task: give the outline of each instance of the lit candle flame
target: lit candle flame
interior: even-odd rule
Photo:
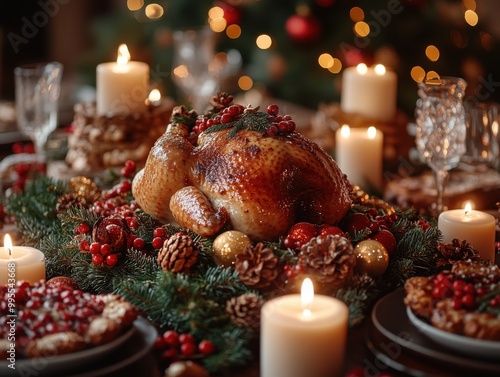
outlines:
[[[465,205],[464,212],[465,210],[465,215],[466,215],[472,210],[472,206],[470,202],[467,202]]]
[[[117,64],[121,66],[126,65],[130,60],[130,54],[126,44],[121,44],[118,49]]]
[[[381,76],[385,74],[386,73],[386,69],[384,65],[380,64],[377,64],[374,68],[374,70],[376,74]]]
[[[301,292],[301,301],[303,309],[303,315],[307,317],[311,315],[311,311],[309,307],[312,303],[314,300],[314,288],[312,282],[310,278],[305,278],[302,285]]]
[[[350,135],[350,128],[347,124],[343,124],[341,128],[341,136],[344,138],[348,138]]]
[[[161,98],[161,94],[159,90],[157,89],[153,89],[150,93],[148,97],[150,103],[155,103],[159,102]]]
[[[8,250],[10,256],[12,253],[12,246],[13,248],[11,237],[10,238],[9,234],[6,234],[4,238],[4,248]]]
[[[374,126],[370,126],[367,130],[367,135],[369,139],[373,139],[375,138],[377,133],[377,129]]]
[[[356,69],[358,73],[363,75],[367,73],[368,72],[368,68],[366,64],[362,63],[361,63],[357,65]]]

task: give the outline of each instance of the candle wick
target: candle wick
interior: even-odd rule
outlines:
[[[8,247],[6,247],[9,252],[9,256],[12,256],[12,249]]]

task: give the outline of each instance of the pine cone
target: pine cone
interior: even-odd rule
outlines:
[[[256,331],[260,325],[260,311],[262,304],[262,302],[258,296],[252,293],[248,293],[235,297],[234,297],[227,301],[225,311],[230,315],[230,319],[232,323],[238,326],[249,328]]]
[[[181,272],[188,273],[193,265],[197,262],[198,256],[198,249],[192,238],[187,234],[183,232],[179,232],[166,239],[158,254],[157,261],[158,265],[165,271]]]
[[[60,198],[59,196],[56,206],[56,209],[58,212],[66,210],[74,206],[81,206],[85,208],[88,208],[89,206],[86,199],[82,196],[73,193],[63,194]]]
[[[213,96],[210,100],[209,104],[214,107],[213,108],[214,112],[219,112],[233,103],[234,97],[225,92],[218,92],[217,95]]]
[[[350,241],[345,237],[338,235],[329,235],[325,237],[315,237],[302,246],[299,255],[299,263],[306,265],[306,272],[313,275],[318,283],[335,287],[341,287],[350,280],[353,274],[356,261],[356,257],[353,251],[353,247]]]
[[[236,256],[235,268],[239,275],[239,279],[246,285],[258,289],[267,287],[275,280],[278,275],[278,259],[270,248],[265,247],[263,243],[259,242],[254,247],[250,246],[246,248],[243,252],[238,253]]]
[[[436,265],[439,268],[449,269],[455,262],[464,260],[480,261],[480,257],[478,252],[465,240],[461,241],[457,239],[453,239],[450,244],[440,243],[437,248],[438,254]]]

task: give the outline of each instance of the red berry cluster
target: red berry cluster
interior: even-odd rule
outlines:
[[[98,242],[92,242],[89,247],[89,251],[92,255],[92,263],[95,265],[101,265],[105,264],[108,266],[113,267],[118,263],[119,255],[118,253],[113,253],[110,244],[102,244]]]
[[[16,180],[12,185],[12,189],[16,191],[24,190],[23,189],[29,178],[30,174],[34,172],[45,174],[46,172],[46,165],[39,163],[19,163],[14,166],[14,171],[17,175]],[[27,154],[34,154],[35,150],[33,144],[31,143],[24,144],[20,143],[14,143],[12,149],[13,153],[16,154],[26,153]]]
[[[134,174],[136,171],[136,165],[135,161],[131,160],[127,160],[124,165],[121,169],[121,173],[122,177],[127,178],[132,178]]]
[[[82,335],[86,332],[90,322],[104,310],[104,303],[92,294],[78,290],[74,290],[63,284],[30,283],[22,280],[16,284],[15,295],[17,315],[16,328],[16,340],[22,347],[28,340],[40,338],[45,335],[59,332],[74,331]],[[9,328],[8,323],[12,314],[7,304],[7,296],[11,295],[6,284],[0,287],[0,338],[6,339]]]
[[[166,228],[162,227],[158,227],[153,230],[153,234],[152,247],[155,249],[159,249],[163,246],[164,242],[169,236]]]
[[[499,284],[500,280],[497,276],[490,278],[462,278],[448,271],[442,271],[433,278],[434,287],[432,291],[432,295],[434,299],[439,300],[450,298],[452,299],[452,308],[456,310],[462,309],[473,310],[479,307],[479,303],[486,302],[489,307],[493,308],[500,307],[500,288]]]
[[[269,136],[273,136],[280,133],[290,133],[295,131],[296,127],[295,123],[290,115],[279,115],[279,106],[275,104],[270,104],[267,108],[268,119],[270,123],[270,126],[265,133]]]
[[[240,118],[245,114],[255,112],[255,108],[248,107],[246,108],[239,104],[234,104],[223,109],[219,113],[212,117],[204,115],[200,116],[196,119],[193,131],[198,135],[213,125],[222,124],[227,124]],[[289,133],[295,131],[296,127],[295,123],[290,115],[279,115],[279,106],[275,104],[270,104],[267,109],[268,120],[270,124],[266,131],[267,136],[273,136],[280,133]]]
[[[352,238],[356,236],[356,233],[361,232],[367,229],[370,231],[368,238],[373,239],[381,243],[386,249],[390,257],[395,252],[397,245],[396,239],[393,233],[389,231],[398,217],[395,213],[388,215],[379,215],[373,208],[374,213],[369,211],[367,214],[361,213],[354,213],[347,216],[342,223],[342,227]]]
[[[192,130],[198,135],[213,125],[230,123],[245,112],[245,107],[239,104],[235,104],[227,107],[218,113],[214,117],[204,116],[206,115],[199,116],[196,120],[195,125]]]
[[[191,334],[185,333],[180,334],[173,330],[166,330],[161,336],[157,337],[155,344],[155,349],[160,352],[161,358],[171,362],[181,358],[188,359],[197,356],[207,356],[215,352],[215,346],[212,341],[204,339],[197,343],[196,339]]]
[[[81,239],[79,243],[79,248],[81,252],[90,252],[92,255],[92,263],[95,265],[106,265],[110,267],[114,266],[118,263],[119,257],[118,253],[114,253],[113,249],[110,245],[106,243],[102,244],[99,242],[94,242],[90,243],[87,237],[83,238],[80,236],[90,235],[91,227],[86,223],[81,223],[76,228],[75,232]],[[109,226],[109,230],[113,231],[114,227]]]

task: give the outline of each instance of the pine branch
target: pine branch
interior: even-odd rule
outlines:
[[[234,137],[236,133],[242,130],[250,130],[258,132],[263,133],[269,128],[270,124],[268,118],[268,114],[262,112],[256,111],[258,109],[251,109],[254,111],[246,111],[235,120],[224,124],[221,123],[213,125],[203,132],[210,133],[221,131],[227,129],[232,128],[232,130],[228,133],[227,137],[230,138]]]

